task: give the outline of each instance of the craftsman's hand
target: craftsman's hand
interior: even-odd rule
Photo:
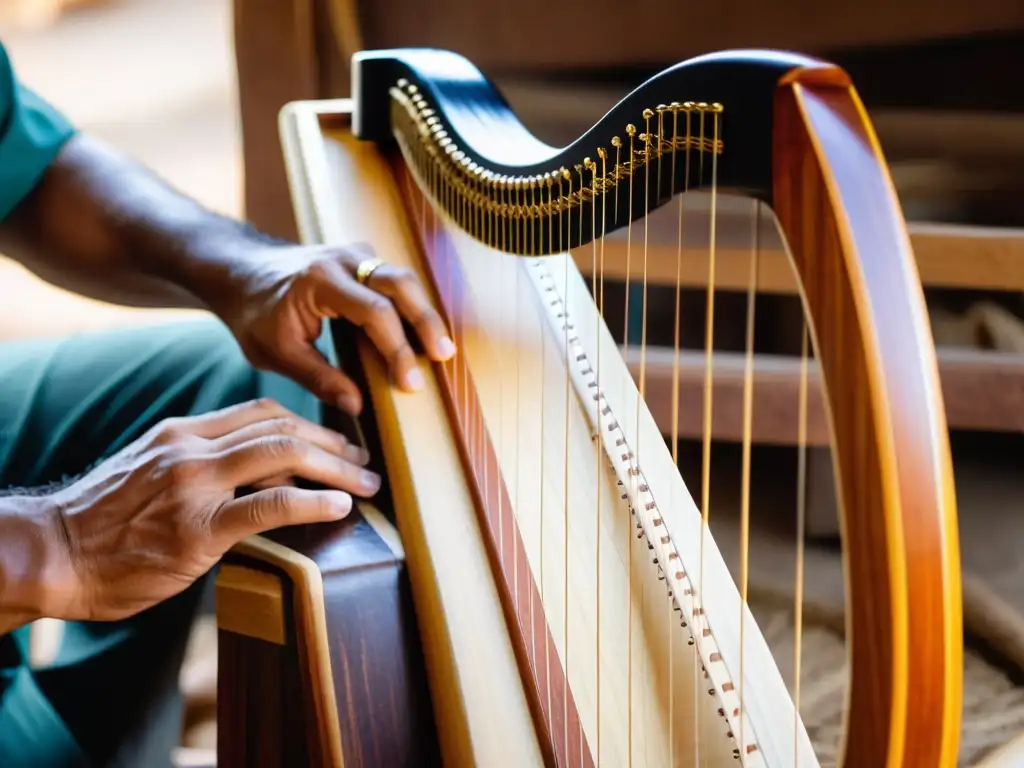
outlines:
[[[349,514],[352,495],[371,496],[378,490],[381,478],[365,469],[366,453],[337,434],[294,415],[273,401],[258,400],[194,418],[168,419],[78,480],[49,497],[55,527],[66,550],[67,574],[54,601],[56,618],[111,620],[131,615],[182,591],[211,568],[229,548],[247,536],[278,527],[338,520]],[[337,490],[302,490],[292,484],[297,476]],[[260,489],[236,498],[239,488]]]
[[[245,274],[238,277],[238,289],[227,306],[215,308],[236,337],[251,363],[289,376],[324,401],[355,415],[362,409],[362,397],[355,383],[325,360],[313,345],[320,335],[323,320],[340,318],[365,331],[387,362],[395,384],[410,392],[422,388],[423,378],[403,326],[403,320],[414,329],[430,359],[448,360],[456,351],[443,322],[430,303],[421,284],[409,271],[384,263],[377,267],[363,284],[357,280],[357,266],[375,256],[368,247],[277,246],[261,249],[246,260]]]

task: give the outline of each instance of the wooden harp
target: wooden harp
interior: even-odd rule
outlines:
[[[461,351],[449,364],[423,367],[429,385],[415,396],[392,389],[377,353],[361,341],[355,361],[373,403],[360,426],[387,473],[387,493],[342,525],[279,532],[246,542],[230,555],[220,575],[220,765],[681,766],[954,766],[958,752],[962,659],[958,539],[947,429],[932,337],[905,222],[876,137],[847,74],[826,62],[780,52],[730,51],[686,61],[643,83],[568,148],[547,147],[522,125],[492,84],[471,63],[453,53],[419,49],[364,52],[354,56],[353,100],[295,103],[282,112],[281,125],[297,217],[307,243],[369,241],[385,260],[408,267],[431,288]],[[775,229],[800,288],[799,375],[790,425],[799,486],[812,400],[830,445],[841,522],[848,682],[841,740],[813,741],[800,713],[804,500],[798,486],[785,522],[795,542],[794,659],[774,656],[750,606],[759,496],[753,491],[759,374],[754,331],[761,246],[767,225]],[[728,200],[742,200],[749,214],[748,294],[739,308],[743,392],[738,415],[717,409],[716,258],[737,258],[720,218]],[[737,501],[731,513],[712,480],[718,420],[739,419]],[[656,302],[646,276],[656,267],[660,273],[703,270],[705,289],[683,288],[681,277]],[[669,427],[655,423],[648,400],[654,369],[673,410]],[[675,222],[668,243],[651,239],[656,216]],[[697,358],[700,374],[682,386],[682,361]],[[696,471],[682,471],[684,449],[696,455]]]

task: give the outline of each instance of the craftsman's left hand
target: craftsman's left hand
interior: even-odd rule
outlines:
[[[386,360],[394,382],[408,392],[422,388],[424,380],[403,327],[402,319],[416,332],[428,357],[439,362],[451,358],[457,351],[440,316],[432,306],[422,285],[410,271],[381,262],[362,283],[356,278],[359,264],[370,264],[375,255],[367,245],[341,246],[271,246],[247,259],[246,274],[239,276],[238,289],[227,307],[216,308],[253,365],[289,376],[323,400],[355,415],[362,409],[362,396],[352,380],[326,361],[314,345],[321,333],[323,319],[341,318],[364,330]]]

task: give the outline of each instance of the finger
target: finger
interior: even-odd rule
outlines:
[[[449,336],[442,318],[431,304],[421,284],[409,270],[384,264],[375,270],[367,281],[367,287],[377,291],[391,299],[400,314],[416,331],[429,357],[438,361],[448,360],[455,354],[456,350],[454,343]]]
[[[295,416],[279,403],[269,398],[259,398],[196,416],[167,419],[161,424],[166,428],[177,429],[207,439],[215,439],[252,424],[268,419]]]
[[[398,312],[389,298],[360,284],[346,275],[344,279],[322,283],[318,287],[322,293],[319,302],[332,307],[351,322],[363,329],[386,360],[394,380],[406,390],[417,391],[424,386],[423,376],[418,367],[415,356],[407,338]]]
[[[369,453],[360,446],[351,444],[345,436],[294,414],[286,414],[248,425],[216,439],[214,449],[221,451],[261,438],[279,436],[292,437],[315,445],[348,461],[364,466],[369,460]]]
[[[256,490],[260,490],[272,488],[280,486],[294,486],[295,484],[294,479],[288,476],[282,475],[254,483],[252,487]]]
[[[211,457],[218,477],[225,486],[231,488],[250,486],[277,476],[302,477],[311,481],[366,497],[373,496],[379,489],[382,481],[379,475],[310,443],[289,436],[273,436],[255,439],[220,452]]]
[[[340,491],[314,491],[289,487],[279,487],[261,491],[228,502],[221,507],[214,519],[213,526],[215,535],[224,536],[234,543],[248,536],[284,526],[336,521],[348,515],[352,507],[352,496]]]
[[[361,411],[363,406],[362,396],[358,388],[351,379],[327,361],[313,346],[297,346],[286,347],[276,357],[283,372],[318,397],[322,402],[334,404],[343,411],[356,417]]]

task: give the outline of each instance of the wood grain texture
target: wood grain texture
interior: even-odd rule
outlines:
[[[308,731],[313,718],[304,688],[305,676],[296,640],[280,645],[225,630],[218,630],[217,762],[219,768],[245,767],[260,768],[279,768],[286,765],[311,765]]]
[[[775,208],[800,278],[827,391],[848,575],[848,616],[851,682],[844,752],[847,766],[954,766],[957,758],[962,667],[962,630],[955,500],[942,397],[921,288],[908,236],[877,142],[853,89],[805,84],[797,77],[779,88],[776,101]]]
[[[343,765],[348,766],[429,766],[439,764],[432,714],[416,632],[409,624],[415,621],[403,565],[386,542],[357,511],[343,523],[282,529],[267,536],[286,552],[297,553],[313,562],[322,579],[322,600],[317,603],[327,627],[325,638],[309,630],[308,607],[297,602],[309,593],[308,584],[296,583],[294,573],[272,556],[257,558],[244,550],[228,553],[226,565],[264,572],[288,585],[284,603],[287,633],[283,646],[221,628],[218,712],[218,765],[227,766]],[[319,683],[310,660],[325,655],[333,684],[328,691]],[[339,722],[337,730],[325,726],[325,720]],[[234,610],[242,596],[235,594]],[[263,602],[253,601],[253,611]]]

